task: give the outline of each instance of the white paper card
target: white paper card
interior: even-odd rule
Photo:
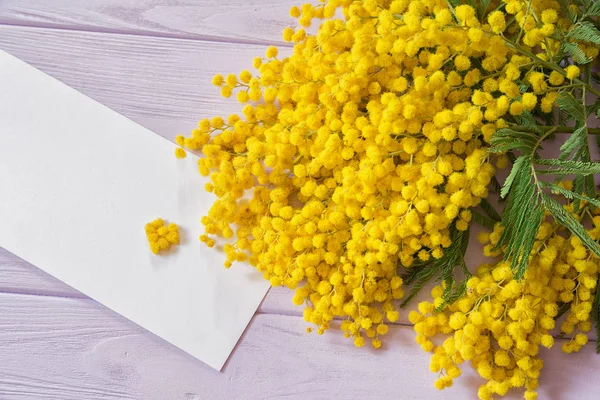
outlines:
[[[225,255],[198,242],[198,235],[204,231],[199,219],[207,212],[214,197],[203,190],[206,180],[197,173],[197,157],[191,155],[181,161],[174,157],[174,144],[8,54],[0,50],[0,245],[10,251],[218,370],[223,366],[268,289],[268,283],[250,266],[237,264],[229,270],[222,267]],[[157,256],[150,252],[143,226],[158,216],[180,225],[182,242],[171,255]]]

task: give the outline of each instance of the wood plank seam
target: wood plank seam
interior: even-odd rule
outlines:
[[[4,288],[0,287],[0,294],[22,295],[27,296],[36,296],[57,298],[72,299],[90,299],[83,294],[75,294],[77,293],[69,294],[49,291],[45,292],[34,292],[29,290],[17,288]]]
[[[113,29],[102,27],[91,27],[59,26],[41,23],[21,24],[0,19],[0,26],[14,27],[21,28],[48,29],[61,31],[89,33],[141,37],[151,37],[167,39],[171,39],[217,43],[226,44],[233,44],[266,45],[273,45],[271,41],[256,39],[228,38],[220,36],[213,36],[201,34],[191,35],[151,31],[145,30],[135,31],[131,31],[119,29]],[[277,43],[277,47],[282,48],[293,48],[293,44],[283,42]]]

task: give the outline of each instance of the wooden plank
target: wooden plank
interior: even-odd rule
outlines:
[[[232,44],[161,38],[8,26],[0,26],[0,48],[5,50],[144,126],[165,137],[173,139],[176,134],[191,131],[199,118],[240,112],[241,108],[234,98],[222,99],[217,88],[211,85],[212,76],[217,73],[237,73],[246,68],[251,68],[253,56],[264,54],[264,46],[243,44]]]
[[[0,385],[0,398],[7,400],[59,399],[63,400],[152,399],[175,399],[200,400],[276,398],[287,399],[307,398],[312,399],[348,398],[397,399],[400,390],[402,400],[431,398],[448,399],[473,398],[481,379],[465,364],[463,375],[452,388],[439,393],[432,385],[436,375],[428,371],[428,357],[414,342],[412,329],[405,327],[392,327],[383,350],[357,349],[336,331],[321,336],[304,333],[305,324],[299,317],[287,316],[256,315],[222,373],[217,372],[94,302],[89,300],[2,294],[0,298]],[[544,352],[545,367],[541,381],[540,399],[593,399],[597,390],[596,376],[600,373],[600,358],[596,357],[590,344],[580,353],[566,356],[557,349]],[[521,398],[518,392],[507,399]]]
[[[273,0],[235,0],[221,1],[199,0],[132,0],[125,2],[117,0],[93,0],[82,2],[78,0],[56,0],[49,2],[37,0],[3,0],[0,4],[0,23],[16,25],[103,32],[107,32],[220,41],[231,41],[240,43],[283,44],[281,33],[286,26],[295,26],[295,21],[287,14],[290,6],[299,2]]]
[[[86,296],[62,282],[4,249],[0,248],[0,293],[8,293],[75,298],[79,298],[88,299]],[[264,313],[290,315],[294,315],[298,316],[302,314],[302,309],[293,305],[291,299],[293,294],[290,290],[280,287],[271,288],[258,310],[257,313]]]

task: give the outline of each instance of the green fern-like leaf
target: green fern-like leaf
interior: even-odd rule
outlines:
[[[561,50],[572,57],[578,64],[585,64],[590,63],[591,59],[587,57],[582,49],[575,43],[566,42],[561,45]]]
[[[485,227],[491,230],[493,229],[496,223],[496,221],[495,221],[489,217],[480,213],[475,210],[471,210],[472,216],[473,221],[474,221],[480,225]]]
[[[443,256],[439,259],[424,264],[420,266],[414,266],[402,277],[406,284],[412,286],[408,295],[403,301],[399,307],[403,307],[411,301],[423,288],[429,281],[436,277],[437,281],[445,281],[450,282],[452,287],[454,282],[454,273],[456,265],[463,265],[465,252],[468,246],[469,235],[469,231],[459,231],[453,225],[450,230],[451,245],[444,250]]]
[[[527,160],[529,156],[520,156],[515,162],[512,167],[511,171],[506,179],[504,184],[502,187],[500,194],[501,198],[505,198],[509,192],[516,177],[520,173],[521,169],[528,167]]]
[[[586,17],[596,17],[600,16],[600,2],[595,1],[597,2],[592,2],[592,4],[585,10],[584,15]]]
[[[595,44],[600,45],[600,32],[591,21],[579,21],[569,32],[567,36],[568,38],[580,41],[590,42]]]
[[[465,278],[460,284],[456,285],[455,281],[452,287],[447,293],[445,292],[442,297],[443,303],[436,307],[435,312],[440,312],[449,305],[453,304],[453,303],[466,293],[467,287],[468,277]]]
[[[586,176],[583,176],[579,175],[575,177],[574,182],[574,192],[578,194],[583,194],[585,189],[585,182]],[[581,202],[579,198],[575,198],[573,202],[574,208],[573,210],[576,214],[580,209]]]
[[[524,93],[530,88],[530,85],[527,83],[522,81],[518,81],[517,83],[521,92]]]
[[[546,208],[557,221],[568,229],[575,236],[593,253],[598,257],[600,257],[600,246],[588,234],[580,222],[575,219],[575,217],[565,210],[562,205],[552,198],[544,193],[542,193],[542,202]]]
[[[491,0],[481,0],[478,2],[479,7],[477,9],[479,17],[481,20],[485,16],[491,2]]]
[[[573,191],[568,190],[557,185],[552,183],[542,183],[543,186],[549,189],[554,193],[560,194],[564,197],[569,200],[573,200],[578,199],[582,201],[588,202],[596,207],[600,207],[600,200],[583,195]]]
[[[544,208],[539,204],[537,204],[534,209],[530,210],[530,214],[524,230],[522,244],[522,250],[517,263],[512,262],[511,265],[515,273],[515,278],[518,280],[522,279],[527,269],[531,252],[532,252],[536,236],[544,217]]]
[[[515,118],[519,121],[519,124],[524,126],[529,129],[540,134],[543,133],[543,130],[539,125],[532,113],[528,111],[525,111],[520,115]]]
[[[587,175],[600,174],[600,162],[592,162],[574,161],[555,159],[536,159],[535,162],[538,165],[546,166],[555,168],[540,169],[536,169],[536,172],[540,174],[547,174],[560,176],[569,175]]]
[[[504,153],[510,150],[517,150],[523,153],[530,153],[537,142],[538,138],[534,133],[518,131],[507,128],[501,128],[491,137],[489,152],[497,154]]]
[[[597,114],[600,110],[600,99],[598,99],[591,105],[587,107],[587,115],[593,115]]]
[[[531,225],[528,221],[533,210],[537,209],[538,205],[538,200],[535,187],[531,181],[531,166],[528,161],[529,157],[522,157],[521,160],[515,172],[505,208],[502,215],[502,223],[504,229],[496,246],[496,250],[505,245],[505,250],[504,259],[511,262],[511,267],[515,270],[520,263],[527,262],[521,258],[528,257],[528,254],[521,256],[523,246],[528,244],[525,235],[529,226]]]
[[[439,264],[434,262],[428,265],[418,267],[416,266],[412,267],[408,274],[403,275],[402,277],[406,284],[411,286],[410,292],[400,305],[401,308],[407,305],[423,288],[430,280],[440,272],[440,268]]]
[[[501,220],[501,216],[489,202],[489,201],[484,198],[481,201],[480,205],[481,209],[485,211],[485,212],[489,218],[496,222],[498,222]]]
[[[445,282],[445,288],[442,297],[444,301],[440,306],[436,308],[436,312],[438,312],[448,304],[450,304],[460,297],[466,289],[466,280],[471,276],[465,266],[464,257],[468,246],[469,236],[469,230],[463,231],[458,231],[453,229],[454,235],[456,239],[446,251],[448,252],[448,258],[444,261],[441,275],[437,280]],[[460,265],[465,273],[465,278],[461,284],[456,285],[455,272],[456,265]]]
[[[563,93],[557,100],[556,102],[560,109],[567,113],[573,118],[578,121],[585,120],[586,116],[585,110],[581,101],[576,100],[573,96]]]
[[[559,160],[567,160],[575,151],[583,146],[587,145],[587,131],[585,126],[581,126],[573,132],[560,148],[560,153]]]

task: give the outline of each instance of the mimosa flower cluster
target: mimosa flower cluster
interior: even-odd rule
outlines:
[[[533,256],[523,280],[516,280],[508,263],[503,261],[479,266],[476,274],[467,281],[467,294],[438,314],[433,311],[442,303],[442,286],[432,289],[433,302],[420,302],[417,311],[411,311],[409,317],[417,334],[416,340],[425,351],[432,352],[430,369],[440,375],[435,384],[440,389],[451,385],[453,379],[460,375],[459,365],[467,360],[487,382],[479,388],[479,399],[491,399],[493,394],[505,395],[510,388],[525,388],[525,399],[537,399],[535,391],[543,364],[539,354],[540,346],[551,348],[554,344],[552,333],[560,307],[568,307],[567,317],[559,328],[570,339],[563,341],[562,350],[567,353],[579,351],[587,342],[592,323],[591,316],[593,298],[598,278],[599,260],[588,251],[575,236],[565,235],[564,228],[548,220],[542,224],[537,234]],[[498,225],[492,233],[479,235],[487,251],[492,253],[503,229]],[[600,215],[593,218],[593,228],[587,231],[594,240],[600,239]],[[448,337],[436,347],[431,340],[438,332]],[[565,208],[572,212],[574,206],[570,204]]]
[[[171,246],[178,245],[180,240],[179,227],[174,223],[170,223],[166,225],[163,219],[159,218],[146,224],[145,230],[151,251],[155,254],[159,254],[161,252],[167,251]]]
[[[279,60],[277,48],[267,48],[266,57],[254,60],[259,76],[244,70],[240,75],[216,76],[213,82],[226,97],[234,93],[243,106],[243,115],[203,120],[189,138],[182,139],[189,149],[201,148],[200,173],[212,177],[207,189],[218,197],[204,221],[207,233],[200,238],[207,243],[211,234],[236,239],[226,246],[228,267],[232,262],[249,259],[273,285],[285,285],[296,290],[293,302],[305,305],[305,318],[323,332],[335,317],[343,317],[342,329],[361,347],[368,337],[375,348],[381,345],[379,337],[387,331],[386,321],[396,322],[399,315],[391,301],[402,298],[404,291],[399,273],[416,263],[440,258],[450,243],[449,227],[466,230],[471,219],[470,209],[487,196],[489,183],[495,171],[485,146],[497,128],[507,126],[503,117],[511,106],[507,95],[494,100],[490,93],[506,78],[496,71],[509,61],[509,49],[495,36],[489,37],[481,28],[475,41],[464,23],[475,24],[469,8],[458,8],[458,21],[443,2],[331,2],[317,8],[303,5],[299,23],[307,25],[313,17],[331,17],[340,6],[348,18],[325,20],[316,36],[308,35],[301,29],[284,31],[284,38],[295,42],[293,55]],[[480,58],[490,71],[470,66]],[[486,79],[488,92],[475,88]],[[524,61],[513,57],[517,73]],[[507,160],[501,155],[496,161],[506,166]],[[504,85],[519,90],[510,80]]]

